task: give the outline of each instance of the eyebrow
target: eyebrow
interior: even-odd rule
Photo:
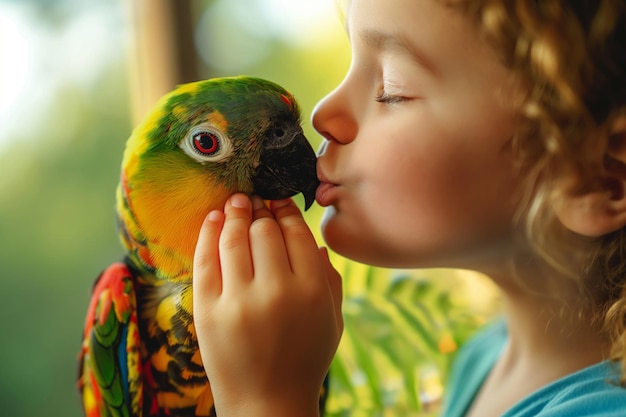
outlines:
[[[438,73],[437,69],[429,58],[421,51],[420,51],[401,34],[389,33],[371,29],[366,29],[359,32],[359,36],[362,42],[367,46],[377,51],[384,51],[397,49],[408,54],[419,64],[436,76]]]

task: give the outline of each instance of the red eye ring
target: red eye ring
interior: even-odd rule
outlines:
[[[210,156],[216,154],[220,149],[220,141],[218,136],[213,133],[205,131],[201,131],[193,134],[193,145],[195,150],[202,155]]]

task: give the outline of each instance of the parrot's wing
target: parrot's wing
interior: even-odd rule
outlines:
[[[142,383],[139,333],[137,323],[136,301],[133,275],[124,263],[119,262],[111,265],[101,274],[94,286],[85,324],[84,337],[80,357],[79,387],[81,391],[86,417],[121,417],[125,416],[140,417],[142,406]]]

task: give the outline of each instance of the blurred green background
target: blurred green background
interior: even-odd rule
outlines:
[[[167,50],[163,43],[173,38],[192,61],[170,62],[180,78],[245,74],[268,78],[285,86],[300,100],[306,133],[316,147],[320,140],[310,127],[309,118],[314,105],[341,80],[349,64],[349,48],[335,0],[243,0],[185,1],[187,15],[174,29],[162,27],[156,9],[174,5],[172,0],[146,1],[98,0],[0,0],[0,263],[2,338],[0,353],[0,415],[5,416],[81,416],[80,405],[75,386],[77,359],[85,310],[93,281],[101,270],[122,255],[114,224],[114,195],[124,143],[144,108],[153,102],[154,90],[166,86],[170,78],[155,78],[164,68],[143,55]],[[463,271],[378,271],[334,257],[337,266],[344,274],[346,331],[332,371],[334,376],[328,413],[334,416],[429,415],[436,411],[449,363],[460,344],[497,309],[494,292],[481,276]],[[321,209],[316,207],[306,214],[309,222],[316,231]],[[142,26],[162,34],[159,39],[148,36]]]

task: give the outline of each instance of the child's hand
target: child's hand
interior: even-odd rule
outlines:
[[[217,413],[220,417],[235,416],[317,416],[320,388],[338,344],[343,327],[341,312],[341,278],[328,259],[326,251],[319,249],[297,206],[290,200],[272,202],[269,209],[255,196],[253,211],[250,199],[242,194],[235,194],[227,202],[224,212],[215,211],[208,215],[201,229],[194,261],[194,321],[203,361],[214,394]]]

